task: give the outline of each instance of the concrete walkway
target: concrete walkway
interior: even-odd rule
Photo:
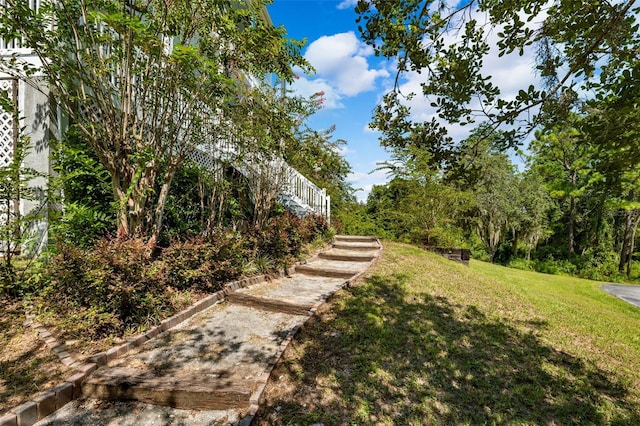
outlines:
[[[331,249],[296,267],[291,276],[263,282],[229,292],[226,298],[99,368],[81,382],[82,398],[71,402],[36,425],[192,425],[249,424],[258,408],[261,395],[273,367],[299,328],[331,295],[365,271],[379,254],[381,247],[376,238],[337,236]]]

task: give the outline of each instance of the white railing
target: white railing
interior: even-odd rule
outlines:
[[[23,44],[22,39],[15,39],[5,40],[0,37],[0,54],[5,53],[10,53],[14,52],[19,53],[27,53],[31,50],[24,48]],[[27,0],[29,7],[33,10],[37,12],[40,7],[42,3],[42,0]],[[0,7],[5,8],[10,7],[5,0],[0,0]]]
[[[326,189],[322,189],[315,185],[307,178],[298,171],[283,161],[283,166],[285,171],[286,183],[282,190],[283,194],[291,197],[300,204],[307,206],[315,213],[324,217],[330,222],[330,196],[326,194]]]
[[[252,154],[250,158],[238,155],[235,145],[228,140],[218,140],[209,148],[197,148],[190,150],[187,154],[187,158],[204,167],[212,170],[222,161],[230,163],[233,167],[248,178],[255,178],[255,174],[259,174],[267,163],[269,172],[280,169],[281,173],[272,174],[282,176],[282,180],[279,184],[279,196],[288,202],[292,202],[296,204],[295,212],[303,215],[311,213],[323,216],[329,223],[330,219],[330,196],[326,194],[326,190],[320,188],[299,172],[288,164],[281,158],[265,159],[259,154]]]

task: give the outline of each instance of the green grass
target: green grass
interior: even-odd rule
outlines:
[[[601,291],[597,282],[509,269],[476,261],[467,267],[449,262],[435,255],[407,245],[386,243],[382,258],[359,284],[339,294],[320,316],[306,326],[278,365],[266,390],[264,404],[255,424],[309,424],[320,421],[326,425],[359,424],[581,424],[640,424],[640,310]]]

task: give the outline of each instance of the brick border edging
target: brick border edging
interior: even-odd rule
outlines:
[[[79,397],[81,393],[81,382],[89,375],[98,368],[96,364],[92,363],[85,363],[76,368],[76,373],[70,377],[64,382],[35,396],[32,400],[26,402],[12,409],[0,417],[0,426],[29,426],[33,424],[56,411],[69,402]]]
[[[378,261],[379,256],[383,249],[383,246],[377,237],[376,241],[379,247],[373,258],[364,269],[344,281],[342,285],[334,292],[328,295],[323,299],[315,303],[301,323],[292,328],[280,344],[277,352],[268,363],[264,370],[256,382],[256,388],[250,398],[250,405],[246,415],[239,423],[240,426],[250,426],[253,420],[260,407],[260,400],[273,370],[287,348],[291,343],[297,334],[305,325],[310,319],[316,316],[319,308],[329,300],[340,290],[349,287],[373,266]]]
[[[24,325],[29,327],[37,333],[37,338],[43,340],[50,350],[54,352],[63,364],[73,369],[78,369],[82,364],[77,360],[77,355],[68,352],[65,344],[60,342],[41,324],[35,321],[35,317],[31,312],[27,311],[26,314],[26,318]]]
[[[75,369],[76,373],[57,386],[38,394],[28,401],[10,410],[0,417],[0,426],[30,426],[55,412],[63,406],[81,396],[81,384],[87,377],[101,366],[105,365],[164,332],[221,301],[231,292],[259,283],[291,275],[295,272],[295,266],[302,262],[297,262],[285,271],[261,275],[231,282],[224,284],[222,289],[200,300],[189,307],[168,318],[164,319],[160,324],[141,334],[130,338],[125,342],[108,350],[89,357],[90,362],[82,364],[75,360],[73,355],[67,352],[63,344],[59,343],[41,324],[34,322],[32,316],[27,316],[26,325],[30,325],[53,351],[58,355],[63,363]],[[61,348],[58,352],[54,348]]]

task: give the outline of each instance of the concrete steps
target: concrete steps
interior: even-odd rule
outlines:
[[[296,272],[311,275],[316,275],[343,278],[349,278],[361,271],[364,265],[363,262],[357,261],[350,261],[326,259],[318,257],[304,264],[295,266]]]
[[[253,296],[248,294],[244,294],[237,292],[227,295],[227,300],[231,303],[233,303],[265,310],[293,315],[306,315],[313,308],[313,304],[297,304],[275,299],[270,299],[265,297]]]
[[[343,237],[337,236],[333,247],[302,265],[297,265],[292,276],[260,282],[228,293],[225,300],[214,305],[98,369],[82,383],[83,397],[107,400],[134,401],[179,409],[196,410],[234,410],[243,413],[255,411],[262,391],[273,366],[299,327],[318,306],[339,289],[351,278],[367,269],[381,248],[377,240],[365,237]]]
[[[82,396],[97,399],[120,400],[133,400],[152,404],[192,410],[244,409],[250,405],[252,393],[259,387],[259,380],[267,367],[276,361],[281,351],[280,342],[298,326],[303,316],[284,313],[277,313],[233,303],[224,302],[213,306],[180,325],[145,343],[137,349],[99,369],[82,383]]]
[[[334,241],[339,242],[356,242],[375,243],[377,246],[377,241],[378,241],[376,237],[364,236],[337,235],[336,235],[334,239]]]
[[[234,293],[240,295],[247,295],[272,300],[276,300],[289,303],[300,306],[309,306],[325,300],[344,285],[345,280],[340,278],[336,278],[316,276],[308,276],[300,274],[295,274],[289,277],[273,281],[269,281],[253,285],[245,288],[239,289]]]
[[[295,267],[296,273],[314,276],[330,277],[335,278],[349,278],[356,274],[352,271],[348,271],[337,268],[333,268],[325,266],[318,264],[314,265],[308,264],[300,265]]]
[[[335,249],[354,251],[370,251],[374,252],[380,249],[379,243],[375,240],[367,240],[362,238],[354,237],[346,238],[348,237],[342,237],[340,238],[336,238],[331,246]]]

